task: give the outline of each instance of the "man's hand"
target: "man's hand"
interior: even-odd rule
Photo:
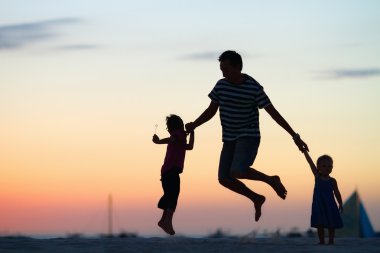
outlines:
[[[185,128],[187,133],[190,133],[194,131],[195,127],[194,123],[192,122],[188,122],[190,123],[185,124]]]
[[[154,135],[153,136],[152,141],[156,144],[158,144],[159,140],[159,138],[156,134]]]
[[[309,151],[307,144],[301,139],[299,134],[295,134],[297,135],[293,136],[293,139],[295,143],[301,152]]]

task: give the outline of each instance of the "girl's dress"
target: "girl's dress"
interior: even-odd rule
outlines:
[[[316,175],[315,180],[315,184],[313,198],[311,220],[311,227],[317,228],[321,226],[328,228],[342,228],[343,224],[339,210],[334,197],[332,179],[323,179]]]

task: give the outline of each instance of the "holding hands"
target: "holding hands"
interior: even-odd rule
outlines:
[[[295,143],[301,152],[309,151],[307,144],[302,140],[299,134],[295,134],[293,137],[293,139]]]
[[[194,131],[195,127],[194,123],[192,122],[188,122],[190,123],[185,124],[185,128],[187,133],[190,133]]]

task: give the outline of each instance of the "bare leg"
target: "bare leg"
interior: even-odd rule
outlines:
[[[173,230],[172,220],[174,212],[172,209],[167,209],[165,210],[164,211],[161,219],[158,223],[158,226],[162,228],[164,231],[170,235],[174,235],[175,233],[174,228]]]
[[[323,226],[319,226],[317,230],[318,230],[318,235],[320,243],[321,244],[325,244],[324,235],[324,230]]]
[[[254,192],[247,187],[247,186],[237,179],[232,178],[230,179],[220,179],[219,182],[225,187],[231,190],[248,198],[254,203],[255,211],[255,221],[258,221],[261,215],[261,208],[265,201],[265,197]]]
[[[329,242],[327,243],[331,244],[334,244],[335,230],[334,228],[330,228],[328,229],[329,231]]]
[[[167,215],[167,211],[165,210],[163,210],[162,216],[159,222],[160,223],[162,223],[165,219]]]
[[[285,199],[287,194],[287,191],[282,183],[278,175],[273,176],[269,176],[253,168],[249,168],[248,172],[244,174],[234,175],[233,176],[237,178],[255,180],[262,181],[270,185],[275,191],[280,198]]]

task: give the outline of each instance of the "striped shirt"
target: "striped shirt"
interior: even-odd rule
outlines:
[[[220,118],[223,132],[223,141],[232,141],[243,136],[253,136],[260,137],[259,122],[259,109],[263,108],[272,103],[264,91],[262,86],[253,78],[245,74],[244,73],[245,81],[241,84],[235,84],[228,82],[225,78],[218,81],[212,91],[208,95],[211,100],[219,105]]]

